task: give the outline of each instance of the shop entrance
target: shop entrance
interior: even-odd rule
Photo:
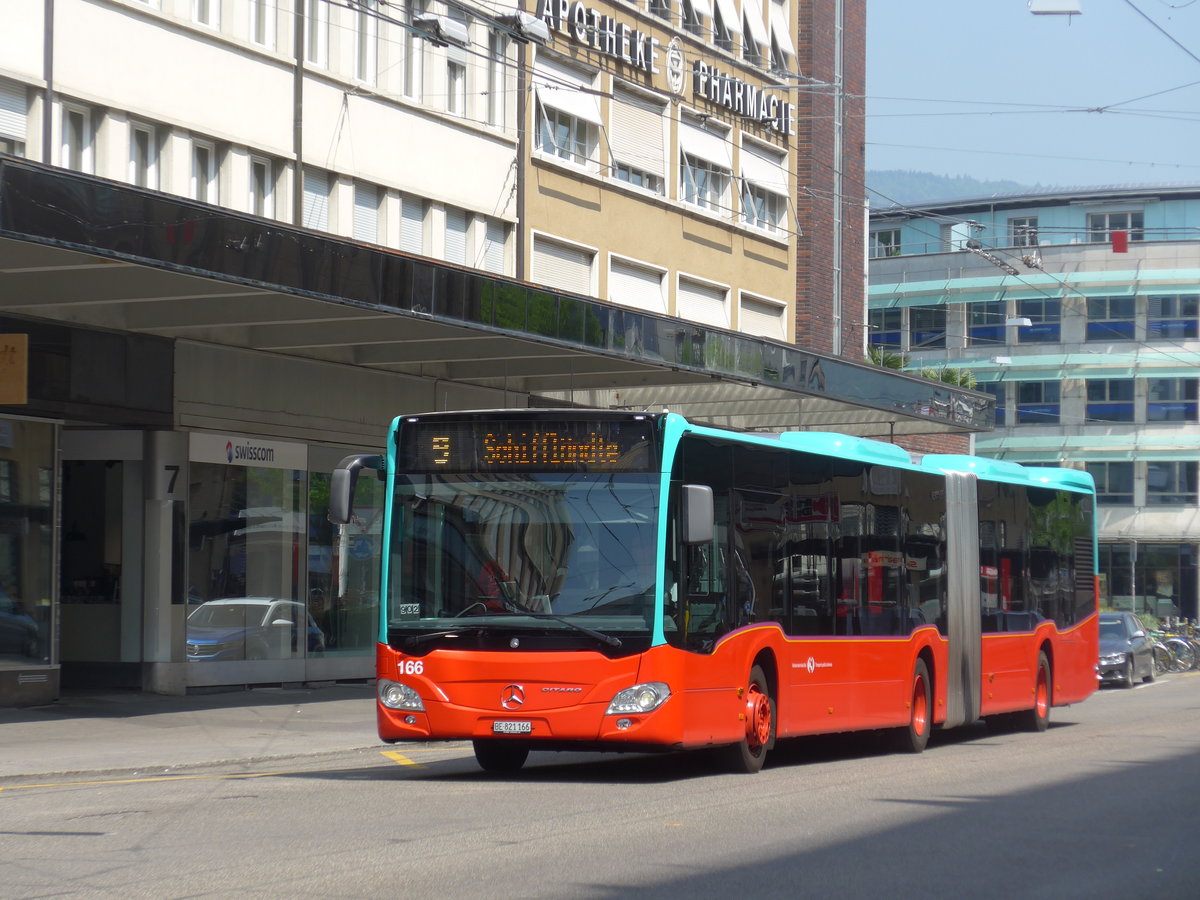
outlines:
[[[136,544],[136,518],[130,514],[138,507],[126,496],[131,485],[140,492],[140,463],[122,460],[65,460],[62,465],[61,588],[61,628],[60,651],[63,687],[107,687],[140,688],[141,628],[139,573],[129,579],[123,556],[131,540]],[[137,469],[133,485],[129,484],[132,469]]]

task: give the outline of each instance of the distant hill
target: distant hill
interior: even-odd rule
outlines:
[[[1042,186],[1031,186],[1008,180],[982,181],[966,176],[945,176],[926,172],[895,170],[876,170],[866,172],[866,179],[870,206],[876,209],[899,204],[903,205],[986,197],[998,193],[1004,194],[1026,192],[1038,189]]]

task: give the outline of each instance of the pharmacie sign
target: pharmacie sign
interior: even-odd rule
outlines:
[[[663,49],[659,39],[629,24],[588,6],[579,0],[538,0],[538,15],[550,31],[566,35],[576,43],[647,73],[659,74]],[[752,119],[781,134],[794,134],[795,105],[753,84],[721,71],[702,60],[695,60],[692,73],[693,93],[740,116]],[[675,67],[682,61],[675,40],[667,52],[672,88],[677,91]]]

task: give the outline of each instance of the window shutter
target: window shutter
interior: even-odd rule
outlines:
[[[591,271],[594,254],[590,251],[558,243],[538,236],[534,242],[533,261],[533,276],[535,281],[550,287],[585,295],[591,295]]]
[[[376,243],[379,239],[378,220],[378,189],[371,185],[356,185],[354,197],[353,226],[353,235],[355,239]]]
[[[778,340],[786,340],[786,325],[784,320],[785,306],[750,297],[743,296],[741,300],[740,317],[740,330],[745,333],[757,335]]]
[[[667,311],[666,297],[663,288],[663,276],[660,271],[625,261],[614,259],[611,264],[608,283],[609,300],[612,302],[664,315]]]
[[[425,202],[421,199],[409,196],[403,196],[401,206],[401,235],[400,248],[406,252],[420,255],[424,252],[424,232]]]
[[[465,265],[467,261],[467,239],[469,220],[467,212],[463,210],[454,208],[446,208],[445,258],[447,261]]]
[[[323,171],[305,170],[303,178],[303,210],[302,223],[304,227],[318,230],[327,231],[329,224],[329,174]]]
[[[26,89],[24,85],[0,79],[0,134],[25,143],[27,136],[27,106]]]
[[[627,163],[649,173],[665,178],[665,151],[663,106],[625,92],[614,92],[614,102],[612,106],[612,126],[610,132],[611,149],[614,159]]]
[[[682,279],[679,283],[677,301],[677,315],[682,318],[701,323],[722,327],[729,327],[729,317],[727,303],[727,289]]]
[[[487,221],[483,258],[483,267],[486,271],[498,274],[504,274],[506,235],[507,230],[504,223],[496,220]]]

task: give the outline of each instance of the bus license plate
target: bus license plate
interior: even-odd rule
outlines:
[[[493,733],[500,734],[531,734],[532,730],[532,721],[496,720],[493,724]]]

